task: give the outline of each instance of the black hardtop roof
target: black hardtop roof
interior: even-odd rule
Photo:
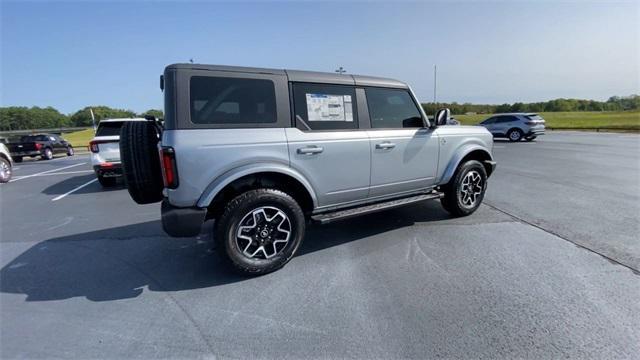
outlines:
[[[290,81],[299,82],[322,83],[353,85],[400,88],[408,88],[407,83],[392,79],[369,76],[308,71],[277,69],[247,67],[218,65],[211,65],[199,64],[182,63],[178,64],[167,65],[166,70],[174,69],[179,70],[197,70],[220,71],[261,74],[267,74],[287,76]]]

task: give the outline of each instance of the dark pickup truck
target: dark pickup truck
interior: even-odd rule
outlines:
[[[24,157],[40,157],[44,160],[49,160],[53,158],[55,154],[65,154],[71,157],[74,153],[72,145],[58,135],[50,134],[38,134],[36,135],[27,135],[20,137],[19,141],[15,142],[10,142],[7,146],[14,161],[15,162],[21,162]]]

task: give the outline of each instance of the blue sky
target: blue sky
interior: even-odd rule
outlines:
[[[192,59],[200,63],[331,71],[342,65],[350,73],[398,78],[411,84],[421,101],[433,100],[433,64],[438,64],[438,101],[492,103],[541,101],[560,97],[585,98],[603,100],[613,95],[627,95],[640,92],[640,2],[378,2],[374,3],[304,2],[223,3],[209,2],[16,2],[1,0],[1,106],[53,106],[67,114],[88,105],[104,105],[141,111],[163,106],[158,78],[166,65]]]

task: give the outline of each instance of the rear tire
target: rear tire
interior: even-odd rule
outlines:
[[[158,202],[163,199],[163,184],[160,161],[157,145],[159,141],[159,130],[153,122],[149,121],[132,121],[125,122],[121,129],[120,136],[120,152],[124,178],[129,194],[136,203],[141,204],[145,204]]]
[[[443,188],[444,192],[444,196],[441,200],[442,207],[455,217],[468,216],[477,210],[483,200],[486,189],[486,181],[487,179],[486,170],[482,164],[476,160],[470,160],[460,165],[450,182]]]
[[[22,157],[15,157],[13,158],[14,162],[19,163],[20,163],[24,160],[23,159]]]
[[[517,129],[512,129],[507,132],[507,136],[510,142],[518,142],[522,140],[523,134],[521,130]]]
[[[74,154],[74,150],[72,146],[69,146],[67,149],[67,156],[73,156]]]
[[[116,185],[117,179],[118,178],[113,177],[109,177],[97,176],[99,182],[102,187],[107,188],[113,187]]]
[[[215,239],[218,250],[225,260],[231,264],[235,270],[244,274],[259,275],[270,273],[283,267],[294,256],[301,244],[305,233],[305,217],[298,203],[289,195],[279,190],[271,189],[258,189],[248,191],[239,195],[226,205],[222,215],[216,220]]]
[[[53,152],[51,148],[45,148],[45,149],[42,154],[41,157],[42,160],[49,160],[53,159]]]
[[[524,139],[528,142],[530,142],[536,139],[538,137],[536,136],[529,136],[531,137],[527,137]]]

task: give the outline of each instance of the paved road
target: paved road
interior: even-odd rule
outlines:
[[[136,206],[122,188],[106,191],[93,181],[86,156],[20,164],[14,182],[0,186],[0,358],[27,357],[127,357],[336,358],[561,358],[636,358],[640,351],[640,254],[638,237],[640,216],[640,136],[614,134],[552,133],[534,143],[496,142],[495,151],[499,164],[484,205],[471,217],[451,220],[435,201],[311,229],[299,254],[283,270],[258,278],[243,278],[228,272],[218,261],[209,234],[191,239],[170,239],[160,230],[158,205]]]

